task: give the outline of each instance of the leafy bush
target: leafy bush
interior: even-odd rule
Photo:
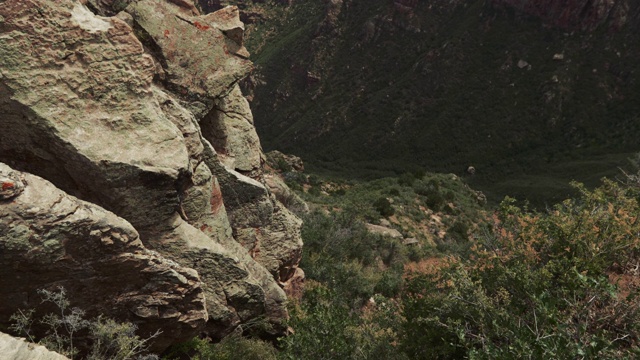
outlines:
[[[409,173],[405,173],[399,177],[397,181],[400,186],[412,186],[415,181],[416,181],[416,177]]]
[[[299,306],[291,310],[292,320],[290,324],[295,330],[295,334],[280,340],[283,351],[282,358],[294,360],[313,359],[349,359],[355,348],[354,340],[348,330],[356,325],[356,318],[349,315],[349,308],[342,305],[337,301],[335,292],[320,284],[312,282],[306,286],[305,301]]]
[[[483,235],[467,259],[452,258],[435,271],[415,275],[408,283],[408,290],[404,297],[404,315],[407,320],[404,329],[403,349],[413,358],[453,359],[461,358],[488,359],[554,358],[559,359],[604,358],[635,358],[639,355],[640,313],[638,289],[629,285],[640,260],[640,223],[637,218],[640,208],[631,191],[607,180],[602,187],[592,192],[579,185],[580,198],[563,202],[546,213],[527,213],[516,207],[509,198],[503,202],[492,232]]]
[[[304,217],[302,233],[305,244],[301,266],[305,271],[307,278],[329,284],[349,303],[356,308],[373,295],[377,284],[384,278],[378,267],[382,264],[391,267],[385,272],[396,272],[399,277],[403,270],[396,265],[406,262],[407,256],[407,250],[396,240],[369,233],[362,222],[352,213],[343,212],[327,215],[320,211],[316,211]]]
[[[302,189],[302,185],[307,183],[307,178],[304,174],[297,172],[287,172],[283,174],[283,176],[284,180],[287,185],[293,189],[301,190]]]
[[[460,220],[456,220],[446,232],[453,237],[456,241],[461,242],[467,242],[468,240],[469,227],[465,222]]]
[[[246,360],[275,360],[277,357],[277,351],[271,344],[261,340],[253,338],[246,338],[235,334],[227,337],[218,343],[212,343],[204,339],[196,338],[189,341],[172,347],[168,352],[165,358],[169,359],[186,358],[193,360],[230,360],[241,359]]]
[[[291,172],[293,169],[289,163],[283,158],[278,158],[276,161],[276,169],[280,172],[282,173]]]
[[[363,313],[354,311],[344,304],[340,295],[326,286],[310,280],[307,285],[303,301],[292,308],[291,313],[292,317],[290,324],[295,330],[294,334],[281,340],[282,351],[279,358],[292,360],[353,359],[407,359],[404,355],[393,343],[397,338],[396,334],[399,321],[397,305],[381,296],[375,296],[375,305]]]
[[[394,215],[395,211],[391,205],[391,204],[387,198],[381,197],[373,203],[374,208],[379,212],[381,216],[386,217],[388,217]]]
[[[388,194],[392,196],[400,196],[400,190],[398,188],[394,187],[388,190]]]

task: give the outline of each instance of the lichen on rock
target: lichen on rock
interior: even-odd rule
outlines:
[[[263,155],[248,106],[236,84],[252,69],[242,42],[242,26],[233,7],[202,16],[189,0],[158,0],[120,1],[108,0],[6,0],[0,10],[0,99],[0,161],[8,164],[1,168],[0,215],[3,272],[0,296],[15,299],[0,306],[0,323],[6,323],[9,317],[39,287],[68,283],[70,297],[92,312],[135,322],[144,331],[161,327],[168,330],[158,342],[160,347],[204,331],[216,339],[260,318],[269,322],[272,335],[282,334],[287,313],[283,284],[294,276],[300,281],[302,272],[296,270],[301,255],[300,220],[279,204],[264,185],[262,171]],[[262,244],[260,257],[245,248],[248,233]],[[223,112],[212,127],[206,118],[217,111]],[[59,268],[70,264],[76,270],[67,274]],[[126,285],[115,274],[128,274]],[[42,198],[32,196],[44,190]]]

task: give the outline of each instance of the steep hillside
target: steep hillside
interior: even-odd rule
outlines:
[[[638,150],[640,91],[636,73],[638,69],[638,5],[625,1],[576,1],[560,6],[558,1],[442,1],[338,0],[324,1],[298,0],[288,7],[276,2],[256,3],[244,2],[245,16],[255,22],[249,28],[248,48],[258,68],[249,87],[256,86],[252,105],[266,149],[277,148],[300,155],[312,166],[350,174],[380,175],[423,167],[429,170],[462,173],[471,164],[478,170],[471,183],[487,192],[490,197],[501,197],[507,193],[529,197],[540,202],[567,195],[567,181],[573,178],[591,183],[625,165],[630,153]]]

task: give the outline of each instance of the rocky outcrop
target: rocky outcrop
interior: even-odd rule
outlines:
[[[203,134],[211,143],[218,153],[219,159],[226,167],[258,179],[262,170],[263,156],[258,136],[253,123],[253,118],[247,100],[243,97],[239,86],[235,85],[227,96],[216,100],[214,108],[200,122]]]
[[[247,248],[254,259],[267,268],[279,282],[285,282],[294,274],[301,255],[300,221],[281,205],[277,204],[263,183],[262,166],[264,161],[259,139],[253,125],[253,118],[247,101],[242,95],[237,82],[247,74],[251,67],[242,37],[243,26],[238,19],[238,8],[228,7],[204,16],[195,16],[192,9],[155,1],[137,1],[125,9],[133,18],[137,28],[147,36],[141,36],[148,49],[157,49],[153,53],[163,66],[159,76],[168,89],[178,96],[199,122],[203,143],[208,143],[205,163],[217,177],[220,183],[222,196],[236,240]],[[178,13],[175,17],[168,20],[155,14],[167,13],[169,8]],[[212,48],[206,57],[201,56],[201,47],[205,43]],[[220,68],[230,69],[227,73],[216,70]],[[219,42],[213,42],[211,37],[223,39]],[[180,41],[185,37],[195,42]],[[167,33],[167,28],[175,29]]]
[[[367,230],[371,233],[398,239],[403,239],[403,236],[398,230],[391,228],[383,226],[366,223],[365,225]]]
[[[284,171],[282,172],[291,171],[304,172],[304,164],[301,158],[294,155],[285,154],[277,150],[273,150],[266,154],[268,165],[277,170]]]
[[[46,349],[45,347],[27,342],[23,339],[16,338],[0,332],[0,353],[3,359],[20,360],[68,360],[68,358],[64,356]]]
[[[135,229],[127,221],[97,206],[80,200],[61,191],[48,181],[36,176],[16,171],[0,162],[0,176],[3,188],[22,189],[0,202],[0,267],[3,271],[0,277],[0,296],[3,300],[0,310],[0,323],[5,326],[9,317],[18,309],[42,309],[41,300],[35,293],[40,289],[57,290],[58,286],[65,288],[75,306],[80,307],[91,317],[105,314],[122,321],[129,320],[139,325],[140,333],[147,336],[162,328],[157,344],[184,340],[194,336],[207,320],[204,294],[199,276],[195,270],[181,266],[153,251],[145,249]]]
[[[287,317],[286,298],[281,285],[295,275],[301,252],[300,221],[275,201],[262,182],[262,155],[250,112],[236,85],[252,69],[242,42],[243,27],[235,6],[202,16],[190,0],[150,0],[128,1],[96,0],[6,0],[0,8],[0,130],[0,159],[14,168],[43,177],[63,191],[116,214],[101,222],[101,229],[129,226],[127,244],[135,242],[136,252],[190,269],[183,276],[202,292],[210,318],[203,329],[219,339],[247,322],[263,319],[269,323],[273,334],[284,332],[283,320]],[[105,294],[93,299],[94,312],[103,311],[110,316],[118,315],[109,310],[111,299],[128,305],[129,297],[117,280],[105,276]],[[154,317],[175,323],[175,316],[143,310],[128,314],[144,328],[160,327]],[[142,267],[125,261],[105,269],[116,273]],[[187,337],[203,327],[195,319],[182,334]],[[70,299],[83,299],[81,287],[69,287]],[[20,276],[35,276],[41,270],[25,265]],[[6,186],[1,194],[3,198],[14,196],[20,190]],[[250,239],[260,245],[260,252],[248,252],[246,248]],[[2,322],[20,300],[3,307]],[[2,236],[8,247],[14,246],[15,237]],[[78,280],[86,273],[82,262],[77,269]],[[23,294],[28,294],[42,284],[36,281]],[[139,281],[127,288],[152,286]],[[57,223],[51,225],[53,236],[59,232]],[[58,282],[71,281],[60,272]],[[51,210],[42,206],[42,217]],[[14,291],[7,284],[0,291]],[[25,217],[25,226],[32,226]]]
[[[265,182],[270,191],[274,194],[278,201],[295,214],[304,214],[310,211],[308,204],[285,183],[280,174],[270,173],[265,174]]]

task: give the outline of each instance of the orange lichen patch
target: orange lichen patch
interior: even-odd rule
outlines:
[[[164,37],[167,38],[169,37],[170,33],[170,31],[168,30],[164,30]]]
[[[13,189],[15,187],[15,183],[9,182],[2,182],[2,184],[1,186],[3,191],[10,189]]]
[[[205,31],[211,28],[210,26],[199,23],[201,22],[195,21],[193,24],[200,30]]]

